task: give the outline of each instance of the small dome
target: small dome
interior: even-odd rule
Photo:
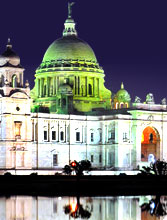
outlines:
[[[8,43],[6,47],[6,51],[0,56],[0,65],[2,66],[6,64],[7,63],[9,63],[14,66],[18,66],[20,63],[20,57],[12,50],[12,46],[10,42],[10,39],[8,39]]]
[[[53,61],[68,60],[84,60],[97,63],[96,57],[92,49],[88,44],[77,37],[78,36],[72,35],[74,36],[66,36],[54,41],[49,47],[46,52],[43,59],[43,62]]]
[[[121,85],[121,89],[116,93],[115,97],[118,101],[122,102],[120,101],[125,102],[129,102],[131,99],[129,94],[124,88],[123,82]]]
[[[71,94],[72,93],[72,89],[70,85],[66,84],[64,84],[59,87],[59,92],[65,94]]]

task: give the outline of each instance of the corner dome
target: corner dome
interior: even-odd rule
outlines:
[[[43,62],[53,61],[68,60],[80,60],[90,62],[97,63],[97,60],[95,55],[92,49],[87,43],[80,39],[76,36],[72,35],[73,36],[65,36],[61,38],[56,40],[50,45],[45,54],[43,60]]]
[[[14,66],[18,66],[20,63],[20,57],[12,50],[12,46],[10,42],[10,39],[8,39],[8,41],[5,52],[1,54],[3,55],[0,56],[0,66],[2,66],[8,63]]]
[[[131,99],[129,93],[128,94],[127,90],[124,89],[124,86],[122,82],[121,87],[121,89],[116,93],[115,97],[116,97],[118,101],[129,102]]]

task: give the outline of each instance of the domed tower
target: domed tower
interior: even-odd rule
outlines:
[[[19,88],[20,86],[22,89],[23,85],[23,75],[24,69],[21,65],[19,56],[12,50],[12,46],[9,38],[8,41],[5,52],[0,56],[0,87],[2,87],[6,84],[10,87],[16,88],[15,87]]]
[[[103,69],[99,65],[95,55],[91,47],[87,43],[82,40],[78,38],[76,29],[75,28],[75,23],[72,17],[71,12],[72,3],[68,3],[68,17],[65,22],[63,34],[62,38],[55,40],[49,47],[44,55],[43,59],[41,64],[36,71],[35,78],[35,86],[31,92],[31,96],[34,100],[32,108],[32,111],[37,112],[42,110],[46,110],[50,112],[64,113],[63,106],[67,109],[68,105],[69,113],[74,111],[73,110],[80,112],[88,112],[94,109],[100,108],[101,109],[110,109],[111,107],[110,101],[111,97],[111,92],[105,88],[104,83],[104,73]],[[62,87],[70,89],[72,93],[66,97],[66,106],[63,105],[63,100],[65,100],[65,92],[62,99]],[[69,102],[72,102],[72,105],[69,105]]]
[[[113,101],[114,99],[114,107],[115,109],[124,108],[128,108],[130,107],[130,103],[131,99],[129,93],[124,89],[124,85],[122,81],[121,85],[121,89],[116,93],[116,96],[115,94]]]

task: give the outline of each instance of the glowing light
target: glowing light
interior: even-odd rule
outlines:
[[[74,203],[70,204],[70,208],[72,212],[76,212],[77,208],[77,203],[72,202]]]
[[[71,164],[72,167],[75,167],[76,165],[75,161],[74,163],[73,161]]]

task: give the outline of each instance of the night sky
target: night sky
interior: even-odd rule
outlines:
[[[142,0],[75,0],[76,4],[73,7],[73,18],[77,24],[76,28],[80,38],[88,43],[93,49],[100,64],[104,69],[105,73],[105,86],[115,93],[119,90],[122,80],[126,89],[130,94],[133,101],[136,95],[141,97],[144,102],[146,94],[150,92],[154,94],[155,102],[159,104],[162,98],[167,97],[167,12],[166,1]],[[7,38],[10,36],[14,51],[21,57],[21,63],[25,69],[25,79],[28,79],[32,88],[34,84],[34,78],[35,70],[41,63],[44,53],[52,42],[56,39],[61,37],[64,26],[64,22],[67,17],[67,0],[11,0],[6,1],[1,1],[1,5],[0,18],[1,22],[0,27],[0,52],[2,53],[5,49]]]

